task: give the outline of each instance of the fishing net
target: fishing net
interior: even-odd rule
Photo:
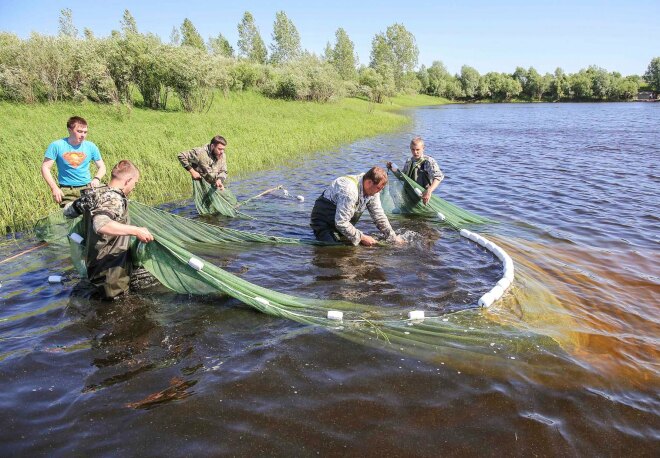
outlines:
[[[207,215],[220,214],[228,217],[247,216],[242,214],[235,209],[237,205],[237,200],[231,191],[227,188],[221,190],[214,187],[204,180],[193,180],[193,196],[196,208],[200,215]]]
[[[477,360],[501,363],[508,371],[510,361],[504,362],[508,355],[516,355],[516,364],[523,364],[523,357],[529,362],[538,356],[538,348],[545,348],[553,342],[539,335],[531,339],[520,339],[521,332],[511,325],[494,323],[478,310],[473,309],[427,317],[422,320],[408,320],[408,308],[379,307],[340,300],[329,300],[300,297],[272,290],[252,283],[207,261],[196,253],[209,253],[209,247],[228,249],[249,249],[264,244],[278,244],[299,245],[305,244],[324,245],[320,242],[246,232],[220,227],[174,215],[130,200],[131,224],[148,227],[156,239],[148,244],[132,242],[133,259],[168,288],[178,293],[196,295],[228,295],[263,313],[289,319],[299,323],[322,326],[352,341],[409,354],[435,361],[452,361],[468,370]],[[42,240],[62,244],[71,231],[84,235],[81,218],[71,221],[64,218],[60,210],[39,221],[35,231]],[[84,243],[78,244],[69,240],[73,263],[81,275],[85,276]],[[342,312],[342,320],[329,319],[329,311]]]
[[[386,213],[393,214],[408,214],[432,217],[440,220],[457,230],[459,230],[467,225],[492,223],[493,221],[465,210],[433,194],[426,206],[423,203],[420,196],[425,189],[403,173],[389,171],[388,174],[395,179],[388,179],[388,183],[381,193],[381,202]]]

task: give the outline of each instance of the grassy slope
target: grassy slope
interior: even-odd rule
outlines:
[[[253,171],[267,169],[313,152],[396,129],[408,122],[406,117],[393,111],[398,108],[443,103],[442,99],[425,96],[404,96],[391,99],[383,105],[375,105],[359,99],[345,99],[338,103],[322,104],[267,99],[256,93],[231,93],[227,98],[217,95],[209,113],[198,114],[119,108],[105,105],[64,103],[38,105],[0,104],[0,115],[4,122],[0,132],[0,143],[3,149],[0,176],[0,232],[4,233],[7,226],[16,231],[31,226],[36,219],[57,208],[39,171],[45,149],[52,140],[67,136],[66,121],[70,115],[84,116],[90,124],[88,139],[99,146],[109,171],[119,159],[132,159],[142,171],[142,178],[132,198],[150,204],[156,204],[185,197],[190,194],[189,175],[183,171],[176,158],[177,152],[207,143],[212,136],[219,133],[228,139],[227,149],[230,178],[245,176]]]

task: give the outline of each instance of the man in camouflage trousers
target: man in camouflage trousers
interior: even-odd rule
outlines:
[[[107,186],[102,186],[85,190],[79,199],[65,209],[65,216],[72,219],[83,214],[83,225],[85,229],[85,256],[88,279],[96,289],[95,293],[106,299],[111,299],[128,291],[133,265],[130,252],[131,235],[146,244],[154,239],[148,228],[130,225],[128,211],[128,201],[127,196],[131,193],[139,179],[139,172],[133,163],[127,160],[122,160],[112,169],[110,181]]]
[[[224,183],[227,178],[227,163],[225,153],[227,142],[225,138],[219,135],[217,135],[211,139],[209,144],[204,146],[198,147],[191,150],[182,152],[178,154],[178,159],[183,167],[189,172],[193,180],[199,180],[203,179],[213,186],[220,190],[224,190]]]

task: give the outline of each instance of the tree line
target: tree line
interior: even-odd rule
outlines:
[[[422,93],[458,101],[580,101],[631,100],[644,83],[656,91],[660,90],[660,57],[653,58],[644,77],[636,75],[624,76],[593,65],[571,75],[558,68],[552,73],[540,74],[532,67],[526,69],[519,67],[512,73],[490,72],[482,75],[472,67],[462,66],[460,74],[451,75],[441,61],[417,69],[419,53],[414,35],[401,24],[394,24],[373,37],[369,65],[360,65],[353,43],[344,28],[337,29],[334,44],[328,43],[321,56],[302,49],[299,32],[284,11],[277,11],[269,47],[265,45],[251,12],[245,12],[238,26],[238,41],[235,49],[221,33],[205,41],[187,17],[179,27],[173,27],[168,44],[152,33],[141,33],[133,16],[125,9],[119,30],[113,30],[109,37],[99,38],[88,28],[79,35],[70,9],[63,9],[59,19],[58,36],[47,36],[36,33],[24,40],[10,33],[0,32],[0,99],[26,103],[65,100],[89,100],[102,103],[138,104],[153,109],[165,109],[176,103],[185,111],[203,111],[208,109],[218,88],[224,92],[254,89],[269,97],[324,102],[344,97],[361,97],[380,103],[387,97],[403,93]]]

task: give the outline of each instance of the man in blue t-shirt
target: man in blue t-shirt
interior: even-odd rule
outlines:
[[[86,119],[74,115],[67,122],[69,137],[57,140],[50,144],[45,153],[41,168],[42,176],[50,188],[55,201],[62,207],[72,202],[80,196],[80,191],[90,186],[94,187],[99,186],[106,172],[106,168],[98,148],[94,143],[85,140],[88,130]],[[51,171],[53,164],[57,164],[58,176],[58,183],[54,181]],[[92,180],[89,165],[93,160],[97,167],[97,172]]]

